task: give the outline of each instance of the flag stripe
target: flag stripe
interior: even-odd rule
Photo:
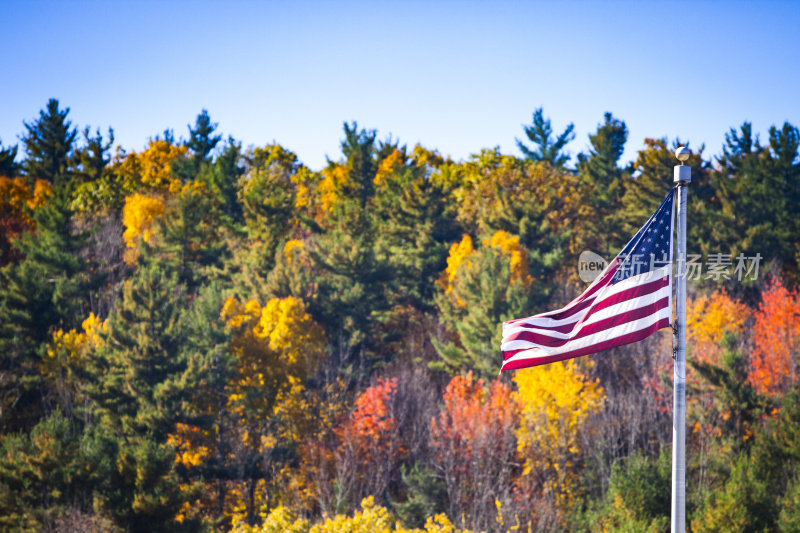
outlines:
[[[657,210],[587,290],[561,309],[504,323],[501,349],[504,359],[501,371],[532,366],[589,354],[641,340],[656,331],[670,325],[672,316],[671,298],[672,252],[672,229],[674,221],[673,191]],[[659,267],[645,259],[664,255],[667,264]]]
[[[560,354],[596,345],[604,341],[619,338],[624,338],[641,329],[648,327],[664,318],[669,319],[671,315],[671,308],[664,308],[651,315],[616,326],[603,331],[594,333],[573,341],[562,346],[552,347],[533,346],[527,349],[521,350],[504,361],[504,363],[518,359]]]
[[[606,290],[591,302],[601,302],[607,300],[616,303],[624,299],[637,297],[660,289],[669,285],[669,273],[672,266],[666,266],[628,279],[614,285],[606,286]],[[533,327],[543,329],[556,328],[573,324],[585,317],[586,313],[557,321],[538,315],[505,323],[503,328],[504,334],[513,333],[513,329],[519,327]],[[599,303],[587,312],[594,312],[602,308]]]
[[[572,351],[551,355],[545,355],[539,356],[531,355],[525,358],[521,357],[513,360],[508,360],[503,363],[502,370],[511,370],[555,362],[590,354],[642,340],[656,331],[670,326],[670,318],[661,318],[659,321],[649,326],[634,332],[629,335],[606,340],[590,346],[578,348]]]

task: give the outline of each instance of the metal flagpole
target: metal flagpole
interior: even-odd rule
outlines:
[[[691,181],[691,167],[684,164],[692,153],[685,147],[679,147],[674,154],[682,164],[674,166],[674,181],[677,186],[677,214],[676,291],[675,334],[677,342],[674,358],[673,446],[672,451],[672,480],[671,527],[672,533],[685,533],[685,458],[686,400],[685,396],[686,382],[686,230],[687,186]]]

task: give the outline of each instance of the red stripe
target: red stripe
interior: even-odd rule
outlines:
[[[664,318],[650,326],[627,335],[608,340],[568,352],[551,356],[538,357],[529,359],[522,359],[504,364],[501,371],[537,366],[554,362],[591,354],[607,350],[611,348],[640,341],[649,336],[656,331],[670,326],[670,318]]]
[[[581,317],[574,322],[557,326],[539,326],[529,322],[525,323],[528,327],[562,333],[569,333],[579,324],[596,312],[621,302],[653,293],[669,285],[669,278],[666,276],[656,280],[629,288],[599,301]],[[503,342],[517,339],[522,332],[518,332],[503,338]],[[523,320],[530,320],[537,317],[531,317]],[[515,324],[520,327],[523,324]]]
[[[588,307],[594,301],[594,297],[590,299],[596,292],[610,284],[617,269],[619,262],[616,256],[601,275],[598,281],[560,310],[545,313],[529,317],[507,321],[505,325],[515,325],[534,318],[548,318],[556,320],[567,318]]]
[[[657,301],[642,307],[623,313],[618,314],[581,327],[571,336],[567,338],[558,338],[536,332],[528,331],[518,332],[503,341],[507,342],[513,340],[522,340],[549,347],[561,347],[574,340],[582,338],[588,335],[604,331],[613,327],[649,316],[669,306],[670,296],[665,296]],[[510,350],[508,356],[504,355],[504,359],[528,348],[516,350]]]

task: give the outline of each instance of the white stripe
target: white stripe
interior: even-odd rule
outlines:
[[[551,327],[574,323],[579,321],[591,308],[599,302],[618,293],[636,286],[660,279],[670,274],[672,266],[672,264],[657,268],[645,273],[634,276],[622,281],[599,290],[592,305],[588,307],[579,313],[563,319],[552,319],[544,317],[541,315],[535,315],[510,324],[507,322],[503,324],[503,336],[506,337],[506,328],[514,328],[527,326],[536,327]]]
[[[556,339],[567,339],[571,338],[580,332],[583,327],[613,316],[626,313],[651,304],[671,295],[671,287],[665,286],[655,292],[620,302],[593,313],[591,313],[593,306],[587,309],[590,315],[588,319],[579,326],[581,328],[565,333],[550,330],[531,327],[514,327],[503,331],[503,341],[500,349],[505,351],[523,348],[526,346],[519,346],[515,343],[528,342],[528,341],[517,340],[506,342],[505,339],[517,332],[526,331],[541,334]]]
[[[518,353],[503,362],[503,366],[514,361],[529,359],[534,359],[561,354],[589,346],[629,335],[653,325],[663,318],[671,318],[671,305],[653,314],[646,317],[577,339],[559,347],[544,347],[536,346]]]

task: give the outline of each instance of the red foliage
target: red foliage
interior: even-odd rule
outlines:
[[[762,292],[762,301],[756,314],[753,332],[753,341],[754,347],[751,358],[752,366],[749,379],[758,392],[774,397],[779,396],[786,392],[797,377],[797,357],[800,350],[800,300],[795,288],[790,292],[783,285],[780,279],[773,279],[766,291]]]

